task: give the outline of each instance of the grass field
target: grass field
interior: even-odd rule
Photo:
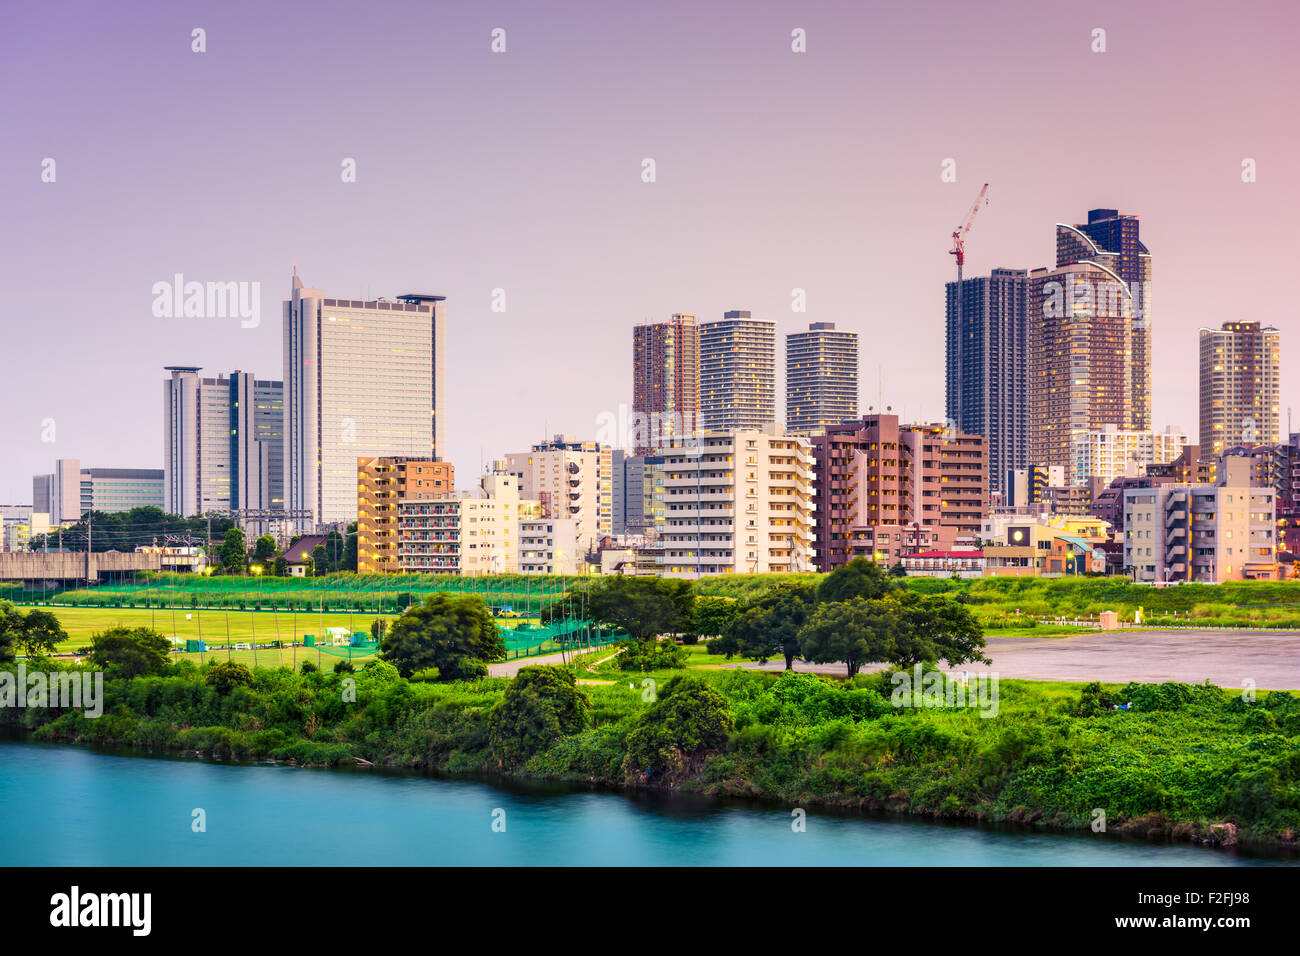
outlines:
[[[77,608],[48,608],[58,617],[69,636],[56,648],[61,652],[74,651],[89,644],[93,635],[115,626],[150,627],[169,638],[204,639],[210,643],[225,642],[228,629],[230,641],[263,645],[276,640],[291,641],[295,635],[300,643],[304,634],[323,635],[325,627],[346,627],[353,631],[368,631],[374,617],[348,613],[264,612],[212,610],[169,610]],[[391,614],[384,617],[385,622],[393,620]]]

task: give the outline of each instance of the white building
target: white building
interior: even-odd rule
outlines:
[[[570,435],[556,435],[553,440],[537,444],[528,452],[507,454],[505,468],[519,478],[521,498],[540,501],[543,516],[561,519],[571,519],[575,522],[578,543],[584,551],[592,550],[600,538],[613,533],[613,484],[612,453],[609,446],[593,442],[580,442]]]
[[[370,301],[326,298],[321,290],[305,288],[295,271],[291,295],[283,308],[284,402],[284,478],[286,507],[313,511],[316,524],[355,521],[357,516],[357,459],[364,456],[437,457],[445,430],[443,392],[447,360],[444,343],[445,309],[443,296],[414,294]]]
[[[164,381],[164,511],[189,517],[214,510],[283,508],[283,384],[278,381],[257,379],[249,373],[237,371],[228,376],[200,377],[200,367],[168,366],[169,378]]]
[[[402,572],[468,574],[503,574],[519,572],[520,528],[521,512],[535,512],[536,502],[521,501],[517,476],[503,472],[504,463],[496,462],[494,471],[481,479],[481,494],[475,497],[461,491],[453,497],[437,499],[405,499],[398,502],[398,564]]]
[[[519,530],[519,570],[526,574],[551,574],[574,575],[581,570],[585,548],[579,547],[577,525],[573,519],[563,519],[535,516],[521,519]]]
[[[1121,429],[1111,423],[1096,429],[1072,432],[1073,462],[1070,478],[1074,485],[1086,485],[1091,478],[1101,479],[1106,485],[1116,478],[1145,475],[1147,465],[1169,463],[1179,456],[1188,441],[1185,430],[1171,426],[1160,432]]]
[[[660,540],[664,575],[692,578],[715,573],[797,572],[813,570],[813,460],[808,439],[771,426],[764,430],[752,429],[706,433],[687,442],[676,442],[662,449],[665,521]]]

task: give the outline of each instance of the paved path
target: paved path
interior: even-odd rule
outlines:
[[[993,665],[966,665],[952,670],[969,670],[972,675],[992,671],[1005,678],[1083,682],[1097,679],[1108,683],[1180,681],[1188,684],[1208,680],[1224,688],[1241,689],[1244,680],[1253,680],[1258,689],[1300,689],[1300,632],[1157,630],[1127,630],[1057,638],[989,637],[986,652]],[[798,671],[844,675],[843,664],[823,665],[795,662]],[[784,661],[769,661],[762,669],[782,670]],[[758,664],[746,663],[740,666],[758,669]],[[873,665],[863,671],[883,669],[881,665]]]
[[[514,677],[522,667],[536,665],[562,665],[565,661],[566,654],[556,653],[516,659],[504,662],[493,663],[488,665],[489,677]],[[595,663],[602,663],[621,652],[617,650],[598,659]],[[568,659],[572,659],[573,654],[567,654]]]

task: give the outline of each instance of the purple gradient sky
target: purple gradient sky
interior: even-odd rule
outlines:
[[[1053,264],[1055,221],[1082,222],[1092,206],[1138,213],[1153,258],[1154,421],[1197,431],[1196,328],[1230,319],[1258,319],[1282,328],[1284,372],[1293,367],[1297,214],[1300,204],[1299,60],[1293,50],[1300,14],[1293,3],[996,3],[610,3],[593,3],[50,3],[8,8],[0,37],[0,266],[5,302],[0,502],[30,502],[32,475],[69,456],[95,466],[162,466],[162,366],[182,363],[280,378],[280,308],[295,261],[307,284],[344,298],[428,291],[448,296],[448,448],[466,486],[481,459],[524,448],[550,430],[594,436],[597,414],[631,400],[631,325],[687,310],[707,321],[734,307],[777,320],[780,334],[822,319],[862,333],[862,407],[877,403],[881,365],[885,402],[912,419],[943,417],[942,284],[953,277],[948,237],[986,179],[992,196],[970,235],[967,273]],[[196,281],[261,281],[262,326],[243,330],[237,320],[154,319],[150,286],[179,272]],[[489,53],[490,30],[506,28],[509,53]],[[1283,408],[1300,405],[1295,376],[1284,376]],[[1090,53],[1091,28],[1108,30],[1108,53]],[[958,159],[958,183],[940,183],[942,158]],[[357,158],[358,183],[340,183],[342,158]],[[1257,159],[1259,182],[1240,182],[1241,158]],[[790,53],[792,28],[807,29],[808,53]],[[807,289],[808,313],[791,313],[791,288]],[[640,182],[640,160],[657,159],[658,183]],[[207,53],[190,53],[192,27],[207,29]],[[508,312],[490,312],[492,288],[507,289]],[[58,182],[40,182],[40,161],[56,158]],[[56,419],[57,442],[41,443],[41,419]]]

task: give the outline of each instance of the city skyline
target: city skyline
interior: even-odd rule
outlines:
[[[737,306],[776,321],[778,337],[825,320],[863,336],[859,410],[886,404],[908,422],[944,418],[943,285],[953,277],[946,239],[984,180],[991,196],[968,241],[967,276],[1054,264],[1050,229],[1102,206],[1137,215],[1159,262],[1153,285],[1153,428],[1184,424],[1197,401],[1197,329],[1253,320],[1288,332],[1284,258],[1296,199],[1296,134],[1276,121],[1299,74],[1282,31],[1257,31],[1197,3],[1135,11],[1104,3],[1077,14],[1009,3],[978,10],[946,5],[939,24],[921,8],[869,14],[838,5],[752,11],[739,23],[722,9],[602,10],[551,20],[508,5],[481,12],[377,11],[364,22],[294,6],[157,17],[22,10],[6,14],[16,44],[0,68],[10,81],[37,69],[46,81],[0,107],[10,148],[0,158],[0,194],[10,218],[3,249],[14,320],[8,324],[9,388],[24,410],[0,425],[7,466],[0,475],[0,502],[26,503],[32,476],[69,457],[108,467],[162,466],[155,410],[160,368],[185,363],[279,378],[277,306],[294,263],[329,294],[368,300],[413,289],[447,295],[450,434],[439,454],[463,468],[560,431],[591,438],[596,416],[632,398],[625,353],[630,327],[684,311],[710,320]],[[155,317],[153,286],[180,274],[194,281],[260,284],[260,322]],[[1051,133],[1057,95],[1036,79],[1066,68],[1081,79],[1080,106],[1090,110],[1141,81],[1144,109],[1106,114],[1107,136],[1131,148],[1104,153],[1068,148],[1072,120]],[[439,35],[454,87],[432,80],[422,64],[391,57],[397,23]],[[282,66],[284,34],[332,56],[348,51],[346,65],[308,85]],[[564,371],[542,399],[526,383],[539,366]],[[998,70],[958,66],[973,36]],[[1300,396],[1283,374],[1280,426]],[[316,132],[309,146],[284,134],[286,118]],[[490,53],[490,30],[507,29],[507,53]],[[1090,31],[1107,28],[1108,51],[1092,53]],[[190,29],[207,30],[207,52],[191,52]],[[987,102],[1014,97],[1017,110],[990,115]],[[665,48],[682,62],[671,75],[657,71]],[[790,31],[807,30],[807,53],[791,52]],[[1243,159],[1258,162],[1258,182],[1241,182]],[[735,155],[735,145],[768,141],[778,147]],[[1031,117],[1043,116],[1043,135],[1018,133]],[[645,157],[656,159],[656,182],[640,181]],[[341,182],[340,163],[355,160],[356,183]],[[956,159],[956,182],[940,181],[944,159]],[[41,182],[43,159],[58,162],[55,182]],[[806,292],[807,312],[792,311],[793,289]]]

